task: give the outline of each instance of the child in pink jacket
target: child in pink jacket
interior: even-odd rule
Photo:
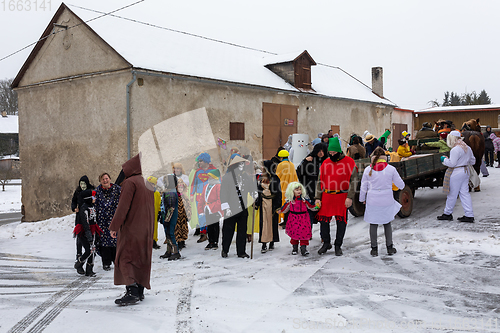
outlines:
[[[494,133],[493,132],[490,136],[490,139],[492,139],[494,148],[494,151],[497,157],[497,160],[498,164],[496,168],[500,168],[500,154],[499,156],[500,148],[500,138]]]

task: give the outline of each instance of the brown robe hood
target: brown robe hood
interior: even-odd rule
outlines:
[[[141,168],[139,155],[137,155],[123,164],[122,167],[126,178],[122,184],[121,193],[118,205],[112,221],[109,230],[117,232],[117,251],[115,259],[114,282],[115,285],[129,285],[135,283],[140,284],[150,290],[150,279],[153,238],[154,204],[154,192],[146,186],[145,181],[141,174]]]

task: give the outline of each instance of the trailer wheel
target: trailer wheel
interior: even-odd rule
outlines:
[[[357,192],[353,200],[351,207],[349,207],[349,211],[352,215],[356,217],[363,216],[365,211],[365,205],[361,202],[359,200],[359,192]]]
[[[413,206],[413,198],[412,189],[407,185],[405,185],[404,189],[400,191],[398,191],[398,196],[397,200],[402,206],[400,210],[397,215],[402,218],[405,218],[411,215],[412,210]]]

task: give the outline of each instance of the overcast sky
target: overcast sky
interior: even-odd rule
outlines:
[[[493,102],[500,104],[500,87],[497,83],[500,73],[497,44],[500,25],[500,0],[404,0],[350,0],[299,1],[295,0],[210,0],[179,0],[175,1],[159,0],[146,0],[134,6],[138,8],[146,3],[152,4],[151,20],[163,26],[276,53],[288,53],[306,49],[316,61],[342,68],[371,87],[371,68],[377,66],[384,67],[384,95],[402,108],[417,110],[429,107],[429,101],[437,99],[441,104],[445,90],[459,93],[486,90]],[[25,10],[29,0],[4,1],[0,6],[0,59],[38,40],[62,1],[45,1],[46,9],[40,8],[42,0],[38,0],[38,11],[34,10],[34,0],[31,3],[31,10]],[[66,4],[106,11],[114,10],[138,0],[71,0]],[[0,78],[14,78],[31,51],[32,47],[0,62]],[[23,10],[9,8],[9,4],[23,4]]]

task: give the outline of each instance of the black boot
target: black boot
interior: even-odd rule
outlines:
[[[335,255],[338,256],[342,256],[343,254],[342,250],[340,246],[335,246]]]
[[[96,276],[95,272],[93,272],[93,266],[95,265],[87,263],[85,273],[85,275],[89,277],[93,277]]]
[[[475,223],[474,222],[474,217],[470,217],[464,216],[463,217],[459,217],[457,220],[461,222]]]
[[[160,249],[161,247],[161,245],[160,247],[154,239],[153,244],[153,249]]]
[[[302,256],[307,256],[309,253],[307,249],[306,245],[301,245],[300,247],[300,251]]]
[[[139,284],[137,284],[138,288],[138,292],[140,301],[143,301],[144,299],[144,286],[143,286]]]
[[[392,255],[398,252],[397,251],[393,246],[392,243],[390,246],[387,246],[387,251],[388,255]]]
[[[266,253],[268,251],[267,244],[268,243],[262,243],[261,253]]]
[[[133,285],[126,286],[126,294],[121,298],[115,300],[115,304],[123,306],[135,304],[140,301],[139,290],[139,288],[137,284],[133,284]]]
[[[269,251],[275,250],[274,249],[274,242],[270,242],[269,245]]]
[[[318,255],[319,254],[321,255],[327,252],[327,250],[333,249],[332,248],[332,247],[331,243],[324,242],[322,246],[318,251]]]
[[[172,253],[168,260],[169,261],[177,260],[181,258],[181,256],[179,252],[178,247],[176,245],[172,245]]]
[[[179,240],[178,245],[179,250],[183,249],[184,247],[185,249],[185,241],[180,241]]]
[[[378,247],[372,247],[371,252],[370,250],[370,255],[374,257],[378,256]]]
[[[196,236],[200,235],[200,231],[201,233],[200,228],[196,228],[194,235],[195,236]]]
[[[85,270],[83,268],[84,262],[81,262],[79,257],[79,259],[75,263],[74,267],[77,271],[77,273],[81,275],[85,275]]]
[[[292,247],[292,255],[297,255],[298,253],[298,244],[293,244]]]
[[[165,259],[170,257],[172,253],[172,245],[169,239],[168,238],[166,245],[167,243],[167,248],[166,252],[162,255],[161,254],[160,258]]]
[[[443,213],[442,215],[437,217],[438,220],[451,220],[449,221],[453,220],[453,218],[452,214],[445,214]]]

